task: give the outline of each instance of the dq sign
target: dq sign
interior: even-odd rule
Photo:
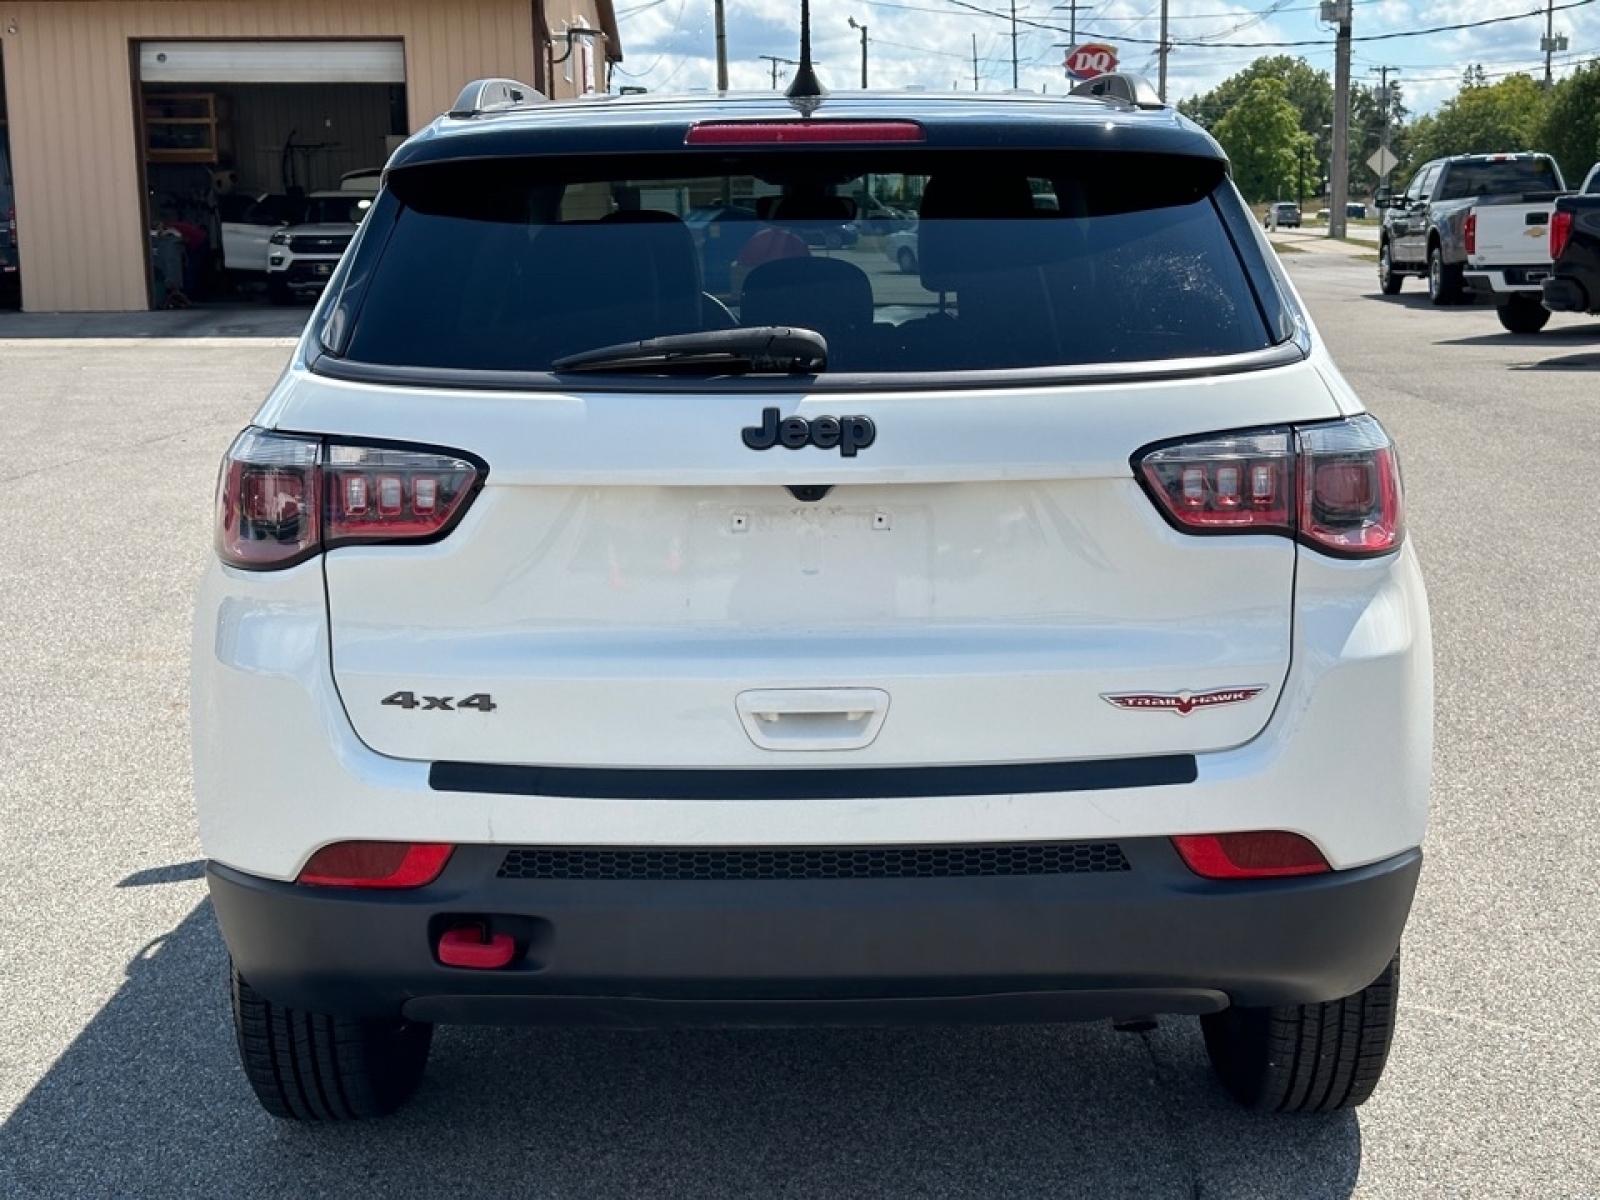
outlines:
[[[1069,77],[1081,81],[1090,79],[1116,70],[1118,63],[1116,47],[1101,43],[1086,43],[1068,51],[1063,64]]]

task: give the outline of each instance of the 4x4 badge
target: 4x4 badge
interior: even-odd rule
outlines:
[[[799,449],[809,444],[825,450],[838,447],[843,457],[854,457],[858,451],[872,444],[876,434],[875,423],[867,416],[818,417],[812,420],[797,416],[782,418],[777,407],[768,407],[763,410],[762,425],[743,428],[742,433],[744,444],[753,450],[767,450],[778,444],[790,449]]]
[[[1266,689],[1262,685],[1219,689],[1201,693],[1181,692],[1173,694],[1130,693],[1101,695],[1107,702],[1124,709],[1165,711],[1184,716],[1198,709],[1248,702]]]

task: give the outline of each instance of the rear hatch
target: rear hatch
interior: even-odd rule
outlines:
[[[1338,415],[1316,370],[1284,343],[1291,329],[1247,213],[1216,163],[1135,163],[1135,189],[1081,154],[971,157],[904,152],[879,162],[855,150],[797,161],[721,162],[714,175],[641,160],[599,181],[592,163],[571,179],[549,161],[392,171],[323,336],[332,346],[284,391],[278,426],[462,452],[487,464],[485,484],[449,537],[429,543],[344,546],[325,555],[335,681],[356,731],[376,751],[403,759],[606,767],[951,764],[1116,758],[1213,750],[1249,741],[1268,720],[1289,666],[1296,548],[1276,535],[1193,536],[1170,525],[1129,464],[1137,450],[1168,440]],[[767,213],[768,244],[740,257],[724,291],[707,294],[701,252],[676,217],[758,176],[794,203]],[[807,249],[801,225],[849,214],[835,200],[891,180],[883,201],[920,209],[918,273],[903,275],[875,239],[832,254]],[[727,351],[726,326],[815,330],[827,362],[752,365]],[[710,342],[681,356],[582,354],[610,344],[711,331]]]

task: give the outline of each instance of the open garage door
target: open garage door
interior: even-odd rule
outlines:
[[[407,133],[404,44],[397,40],[345,41],[149,41],[138,45],[140,126],[151,234],[151,295],[156,307],[211,301],[252,301],[267,297],[272,254],[285,257],[283,234],[306,223],[345,225],[355,206],[339,204],[341,192],[371,192],[371,174]],[[340,245],[340,230],[320,229],[318,246]],[[281,300],[288,296],[281,286],[271,291]],[[345,180],[368,172],[362,184]]]

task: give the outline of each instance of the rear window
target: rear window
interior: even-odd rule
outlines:
[[[1534,193],[1555,192],[1561,190],[1553,160],[1546,158],[1456,163],[1450,165],[1439,199],[1444,200],[1464,199],[1479,196],[1513,196]]]
[[[537,159],[441,163],[392,171],[330,328],[342,331],[332,350],[358,362],[406,367],[542,372],[564,356],[654,337],[740,327],[785,326],[814,330],[827,342],[827,373],[908,373],[1048,367],[1233,355],[1265,349],[1293,332],[1275,288],[1231,213],[1243,211],[1219,161],[1130,154],[921,152],[897,154],[676,155],[631,160]],[[715,164],[715,172],[685,172],[700,163]]]

